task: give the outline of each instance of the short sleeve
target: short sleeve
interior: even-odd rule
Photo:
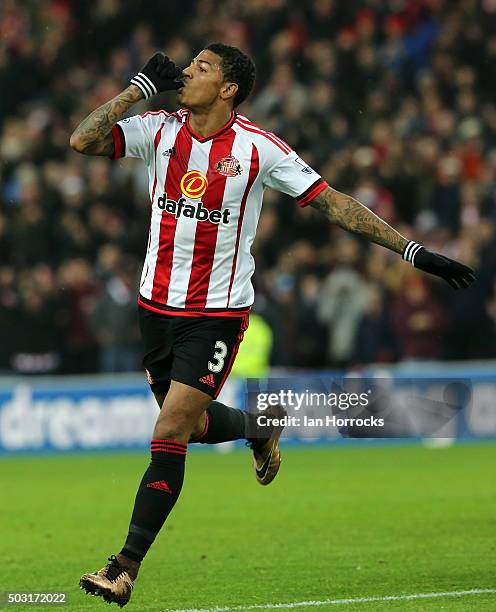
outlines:
[[[291,196],[295,198],[300,206],[305,206],[328,186],[327,182],[314,170],[309,166],[292,149],[288,152],[272,144],[269,151],[271,164],[265,175],[264,182],[266,186]]]
[[[147,164],[151,158],[153,153],[153,127],[152,123],[155,118],[150,116],[136,115],[119,121],[112,129],[112,133],[114,140],[114,154],[111,159],[117,159],[127,157],[143,159]]]

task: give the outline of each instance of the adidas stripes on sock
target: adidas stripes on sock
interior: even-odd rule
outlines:
[[[187,446],[174,440],[153,439],[151,443],[151,462],[143,477],[138,489],[126,543],[120,553],[137,562],[141,562],[177,501],[183,484]]]

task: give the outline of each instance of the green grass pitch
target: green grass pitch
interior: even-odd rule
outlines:
[[[419,446],[315,447],[283,448],[283,463],[278,478],[265,489],[255,482],[248,448],[225,454],[206,451],[191,452],[187,458],[186,479],[181,499],[145,561],[131,601],[125,609],[131,612],[223,608],[285,603],[495,588],[496,535],[496,444],[466,445],[434,450]],[[70,611],[112,610],[101,599],[89,597],[77,588],[80,574],[101,568],[109,554],[118,552],[125,536],[137,485],[148,461],[147,453],[8,458],[0,459],[2,498],[0,517],[0,591],[67,591],[70,605],[55,608]],[[295,610],[397,611],[441,610],[464,611],[496,611],[496,593],[486,593],[458,597],[301,606]],[[52,606],[8,605],[1,610],[56,609]]]

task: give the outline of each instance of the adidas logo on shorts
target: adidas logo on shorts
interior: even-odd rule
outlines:
[[[200,378],[199,377],[199,382],[201,382],[213,388],[215,388],[215,382],[213,374],[208,374],[204,376]]]

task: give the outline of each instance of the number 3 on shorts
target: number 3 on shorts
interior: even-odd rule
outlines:
[[[211,372],[218,373],[223,369],[224,365],[224,359],[227,353],[227,346],[223,341],[217,340],[215,343],[214,362],[210,361],[208,363],[208,368]]]

